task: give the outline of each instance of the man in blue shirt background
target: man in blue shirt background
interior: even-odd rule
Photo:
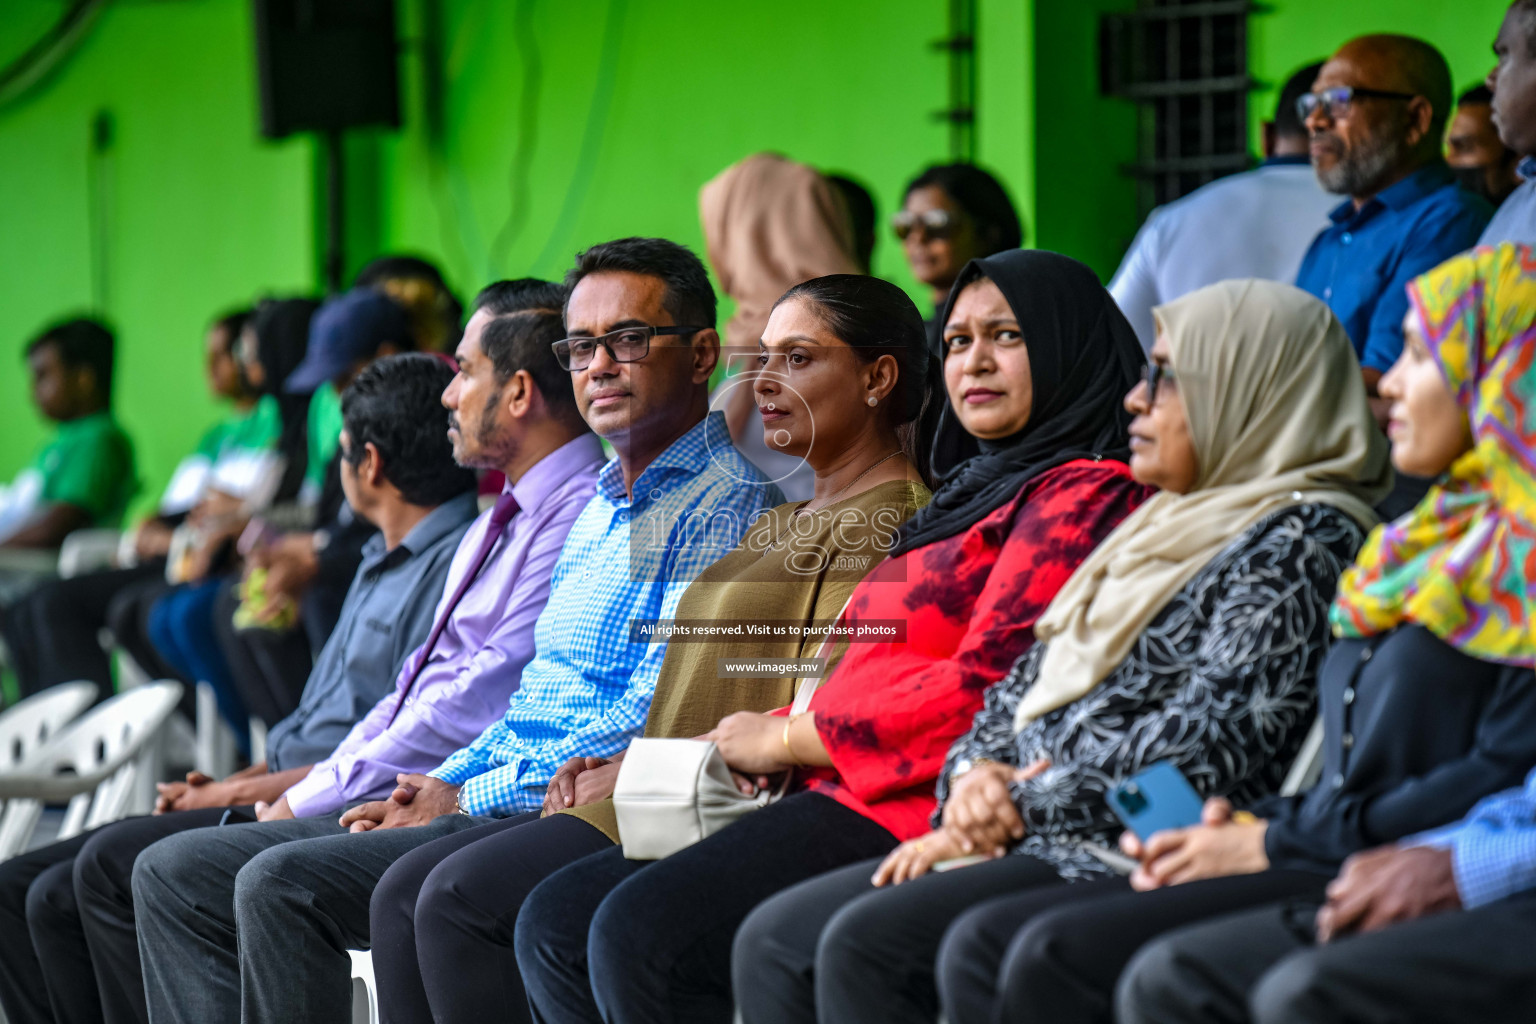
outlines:
[[[1486,85],[1493,92],[1492,119],[1504,144],[1525,158],[1519,166],[1519,173],[1527,179],[1504,203],[1483,234],[1479,244],[1492,245],[1507,241],[1536,246],[1536,3],[1522,0],[1511,5],[1493,45],[1497,63],[1487,76]]]
[[[1299,106],[1309,132],[1311,162],[1324,189],[1350,197],[1329,215],[1333,223],[1316,238],[1302,263],[1296,284],[1326,302],[1338,316],[1354,344],[1378,420],[1385,420],[1385,404],[1377,396],[1376,383],[1398,357],[1403,343],[1402,323],[1408,303],[1405,287],[1410,280],[1474,244],[1493,213],[1488,202],[1458,187],[1440,149],[1452,104],[1453,91],[1449,67],[1437,48],[1407,36],[1369,35],[1348,42],[1328,60]]]

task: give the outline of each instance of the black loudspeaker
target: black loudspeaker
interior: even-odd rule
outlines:
[[[253,0],[262,134],[273,139],[304,131],[332,132],[361,126],[400,126],[400,116],[394,0]]]

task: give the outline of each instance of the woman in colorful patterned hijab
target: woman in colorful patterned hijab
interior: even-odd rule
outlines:
[[[1233,1007],[1233,1020],[1262,992],[1250,984],[1284,962],[1306,977],[1330,977],[1330,967],[1295,968],[1301,958],[1354,944],[1368,902],[1354,898],[1352,918],[1330,900],[1330,887],[1347,859],[1377,860],[1385,850],[1421,847],[1440,828],[1466,814],[1480,799],[1517,785],[1536,759],[1536,614],[1536,258],[1528,248],[1506,245],[1458,256],[1411,283],[1403,353],[1378,386],[1391,405],[1392,462],[1402,472],[1438,481],[1416,509],[1374,531],[1340,581],[1329,618],[1335,637],[1317,677],[1321,741],[1319,782],[1303,794],[1208,800],[1199,825],[1120,839],[1121,849],[1138,860],[1134,874],[995,897],[954,922],[943,937],[936,976],[944,1015],[953,1024],[1005,1019],[1018,1024],[1202,1019],[1211,1006]],[[1337,937],[1315,948],[1288,921],[1307,921],[1326,902]],[[1304,997],[1312,990],[1273,984],[1261,991]]]
[[[1422,502],[1407,515],[1376,530],[1341,583],[1331,618],[1336,636],[1360,637],[1383,633],[1403,623],[1418,623],[1452,646],[1478,659],[1528,666],[1536,662],[1536,392],[1536,257],[1529,248],[1506,243],[1455,258],[1409,284],[1408,350],[1396,373],[1407,377],[1415,360],[1432,360],[1471,437],[1471,448],[1458,457]],[[1399,448],[1427,443],[1410,435],[1393,438]],[[1394,422],[1394,433],[1412,431],[1412,424]]]

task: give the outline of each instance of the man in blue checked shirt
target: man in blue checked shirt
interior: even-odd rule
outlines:
[[[255,851],[219,894],[181,892],[177,860],[149,848],[135,867],[135,900],[152,1020],[193,1024],[214,1020],[335,1022],[350,1014],[347,947],[369,946],[369,902],[378,880],[396,860],[424,844],[540,808],[554,772],[574,756],[619,753],[643,727],[666,645],[630,642],[630,620],[671,618],[683,590],[700,571],[733,548],[757,513],[784,499],[732,445],[722,414],[708,412],[708,381],[719,356],[715,295],[700,260],[684,247],[659,239],[629,238],[588,249],[567,277],[566,334],[554,352],[570,376],[582,416],[617,454],[598,476],[597,492],[572,527],[552,577],[550,597],[534,628],[534,652],[502,717],[429,774],[403,774],[390,798],[353,807],[341,819],[292,821],[295,839]],[[179,971],[152,964],[151,959],[199,968]]]

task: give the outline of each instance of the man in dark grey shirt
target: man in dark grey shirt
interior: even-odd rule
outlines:
[[[447,424],[439,397],[454,374],[439,359],[424,356],[391,358],[366,371],[343,396],[341,481],[352,510],[380,528],[363,548],[363,558],[346,597],[337,626],[319,656],[295,710],[268,733],[267,761],[217,783],[193,772],[185,783],[162,783],[158,810],[187,810],[274,801],[317,762],[326,758],[391,687],[406,656],[427,638],[457,544],[478,512],[472,474],[454,464],[446,433],[422,428],[435,419]]]
[[[297,708],[268,733],[266,770],[274,776],[299,769],[300,778],[310,765],[327,757],[393,684],[405,657],[427,637],[458,542],[479,511],[475,494],[468,490],[432,510],[392,548],[382,532],[372,537],[363,548],[363,560],[349,590],[337,626],[316,663]]]
[[[83,954],[85,941],[101,936],[133,935],[131,902],[120,906],[140,843],[114,841],[114,829],[153,828],[169,833],[219,824],[233,806],[274,799],[332,751],[393,684],[406,657],[427,638],[458,543],[477,514],[473,474],[454,464],[440,398],[455,373],[436,357],[414,354],[385,358],[366,369],[343,396],[342,483],[353,509],[378,527],[345,599],[340,619],[310,674],[297,709],[268,734],[268,760],[219,782],[194,773],[184,782],[161,784],[156,818],[127,819],[0,863],[0,1006],[10,1021],[105,1018],[116,1022],[142,1019],[144,999],[137,967]],[[31,914],[38,914],[38,932],[28,930]]]

